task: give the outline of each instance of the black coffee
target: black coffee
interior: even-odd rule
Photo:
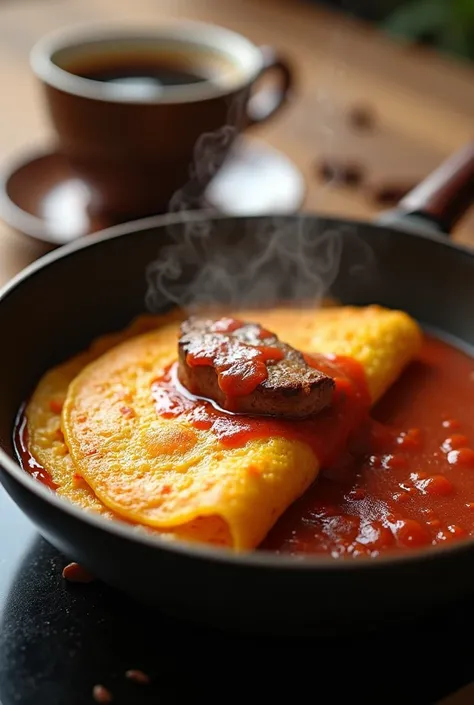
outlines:
[[[178,51],[162,52],[125,50],[117,52],[85,52],[80,56],[64,61],[63,68],[78,76],[103,83],[123,84],[132,88],[154,88],[190,85],[206,82],[219,82],[230,79],[239,69],[230,61],[217,53],[200,51]]]
[[[125,83],[129,84],[138,83],[151,83],[161,86],[176,86],[194,84],[209,80],[209,76],[165,65],[160,65],[156,63],[150,63],[141,65],[129,65],[125,64],[121,65],[106,67],[98,67],[94,69],[79,73],[75,71],[76,75],[92,80],[110,83]]]

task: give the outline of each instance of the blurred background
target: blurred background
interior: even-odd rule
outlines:
[[[288,0],[289,4],[297,5],[305,2],[334,10],[375,23],[385,32],[396,39],[428,45],[447,53],[474,61],[474,0]],[[41,0],[0,0],[0,6],[9,4],[14,5],[24,2],[37,2],[41,5]],[[154,0],[153,4],[159,11],[160,5],[168,4],[159,0]],[[221,5],[232,4],[232,0],[222,0]],[[176,0],[176,6],[181,5],[180,0]],[[267,3],[273,0],[262,0]]]
[[[396,38],[430,45],[442,51],[470,59],[474,59],[474,0],[409,0],[405,2],[398,0],[323,0],[323,4],[380,24],[383,29]]]
[[[56,136],[29,61],[30,49],[44,34],[73,25],[94,22],[135,24],[153,27],[168,19],[196,19],[234,29],[258,45],[270,46],[290,63],[295,81],[287,106],[272,120],[246,131],[234,163],[233,179],[224,179],[218,209],[230,213],[238,207],[257,213],[282,204],[281,192],[287,197],[287,209],[302,209],[332,216],[371,221],[417,184],[450,155],[472,139],[474,107],[474,0],[0,0],[0,87],[3,92],[0,116],[0,172],[22,198],[20,204],[0,185],[0,284],[45,251],[37,233],[48,214],[60,230],[73,213],[74,227],[91,229],[87,214],[66,180],[48,183],[46,174],[34,169],[35,155],[54,154]],[[453,233],[457,241],[474,246],[474,211],[461,220]],[[19,183],[26,171],[35,183]],[[18,229],[34,237],[18,237]]]

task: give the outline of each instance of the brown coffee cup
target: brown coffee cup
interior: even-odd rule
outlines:
[[[258,47],[244,37],[227,29],[198,22],[179,21],[146,29],[93,26],[54,33],[42,39],[32,50],[31,66],[42,83],[50,116],[57,134],[58,148],[91,189],[93,210],[123,219],[167,211],[174,196],[186,187],[188,202],[197,201],[227,156],[234,140],[241,131],[274,115],[286,101],[292,84],[292,75],[288,64],[269,49]],[[279,81],[257,86],[256,82],[267,72],[274,72]]]

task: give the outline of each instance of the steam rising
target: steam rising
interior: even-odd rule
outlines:
[[[349,245],[350,262],[343,275],[351,276],[371,268],[373,262],[372,251],[358,238],[352,226],[328,227],[311,219],[279,216],[243,219],[236,226],[235,221],[203,212],[191,212],[201,205],[202,183],[206,184],[220,167],[237,131],[235,126],[241,118],[241,105],[234,105],[230,123],[215,132],[202,135],[197,142],[189,182],[172,197],[170,212],[182,215],[167,228],[168,243],[160,249],[159,257],[148,266],[146,272],[147,284],[146,305],[151,312],[159,312],[173,304],[192,314],[202,308],[229,307],[233,310],[254,305],[262,306],[291,301],[316,306],[325,298],[340,269],[343,250]]]
[[[190,169],[190,180],[183,188],[174,193],[170,202],[169,209],[170,213],[185,212],[202,207],[202,196],[203,186],[207,184],[218,171],[224,162],[229,149],[237,134],[236,128],[231,125],[226,125],[212,133],[205,133],[198,138],[195,146],[193,163]]]

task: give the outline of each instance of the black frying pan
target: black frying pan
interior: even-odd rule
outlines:
[[[6,490],[54,546],[112,585],[172,613],[225,627],[283,633],[340,632],[419,612],[474,594],[474,539],[453,546],[367,561],[336,561],[324,558],[296,560],[261,552],[244,555],[193,545],[168,546],[159,540],[138,536],[125,526],[90,515],[54,495],[17,466],[12,442],[12,429],[18,409],[46,369],[83,348],[96,336],[123,327],[136,315],[144,310],[147,291],[146,268],[160,253],[165,262],[173,253],[164,254],[167,246],[177,247],[181,269],[164,275],[168,293],[184,295],[175,285],[198,282],[193,295],[205,300],[208,294],[229,302],[257,303],[321,293],[321,283],[330,284],[330,293],[346,304],[376,303],[405,310],[422,322],[474,349],[474,254],[436,233],[449,229],[474,196],[474,149],[472,145],[448,163],[384,219],[393,225],[373,225],[320,218],[314,215],[266,218],[227,218],[198,213],[184,219],[179,216],[158,217],[118,227],[49,254],[20,274],[0,295],[0,392],[0,478]],[[227,277],[199,273],[209,260],[216,262]],[[258,276],[244,274],[263,252],[264,263]],[[148,296],[147,302],[156,308],[168,305],[164,296]],[[304,267],[292,258],[298,247],[303,248]],[[278,242],[278,249],[268,250],[268,244]],[[234,287],[227,286],[231,274]]]

